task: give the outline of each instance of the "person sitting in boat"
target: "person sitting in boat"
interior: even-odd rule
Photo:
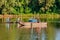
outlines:
[[[39,21],[40,23],[39,18],[31,18],[30,17],[29,22],[32,22],[37,23],[35,22],[39,23]]]
[[[30,17],[29,22],[35,22],[33,23],[37,22],[37,19],[31,18]]]
[[[6,20],[6,23],[10,23],[10,21],[9,16]]]
[[[38,21],[36,22],[39,23],[40,22],[39,18],[40,19],[39,17],[34,18]]]
[[[34,28],[33,32],[34,30],[34,36],[38,36],[41,29],[39,27],[35,27],[37,28]],[[29,22],[35,23],[39,23],[39,18],[35,17],[37,18],[31,18],[30,17]],[[38,38],[37,37],[37,39],[38,39]]]

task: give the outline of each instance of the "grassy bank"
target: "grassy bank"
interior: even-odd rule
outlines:
[[[30,19],[28,18],[35,17],[40,17],[38,18],[42,21],[49,21],[54,20],[52,21],[56,20],[60,20],[59,17],[60,19],[60,15],[58,14],[21,14],[23,15],[20,14],[18,15],[10,15],[11,18],[12,16],[12,20],[14,18],[15,19],[20,18],[24,21],[28,21]],[[5,15],[4,17],[8,17],[9,15]],[[0,14],[0,20],[2,18]]]

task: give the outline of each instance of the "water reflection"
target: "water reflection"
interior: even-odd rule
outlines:
[[[56,29],[56,40],[60,40],[60,29]]]
[[[45,34],[45,30],[43,28],[42,33],[42,40],[46,40],[47,35]]]
[[[31,30],[30,29],[24,29],[24,28],[17,28],[17,24],[10,24],[10,27],[8,31],[6,27],[6,24],[0,22],[0,40],[30,40],[30,37],[31,37]],[[60,29],[55,29],[55,36],[56,37],[55,40],[60,40]],[[41,37],[42,39],[41,40],[47,40],[45,39],[47,36],[46,36],[44,31],[42,32],[43,34],[42,34],[42,37]],[[48,36],[53,36],[53,33],[52,32],[54,32],[54,31],[51,30],[51,27],[48,28],[48,33],[49,31],[52,33],[52,35],[49,34]],[[49,26],[50,24],[48,25]],[[52,27],[53,30],[53,27]],[[50,30],[51,30],[51,31]],[[52,31],[52,32],[51,31]],[[49,38],[50,38],[50,37]],[[49,40],[49,39],[48,40]]]

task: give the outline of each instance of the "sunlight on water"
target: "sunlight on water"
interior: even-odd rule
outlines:
[[[56,29],[56,40],[60,40],[60,29]]]

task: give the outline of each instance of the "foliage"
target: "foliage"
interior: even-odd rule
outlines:
[[[29,13],[35,13],[33,12],[38,13],[48,13],[46,12],[53,13],[51,12],[56,13],[60,13],[60,0],[0,0],[0,14],[5,14],[5,12],[8,14],[18,14],[16,13],[20,14],[21,13],[26,13],[24,14]],[[11,7],[11,8],[10,9],[10,7]],[[5,11],[4,12],[4,10],[5,10]],[[7,10],[8,10],[8,11],[7,12]],[[11,12],[11,10],[12,10],[12,11]]]

